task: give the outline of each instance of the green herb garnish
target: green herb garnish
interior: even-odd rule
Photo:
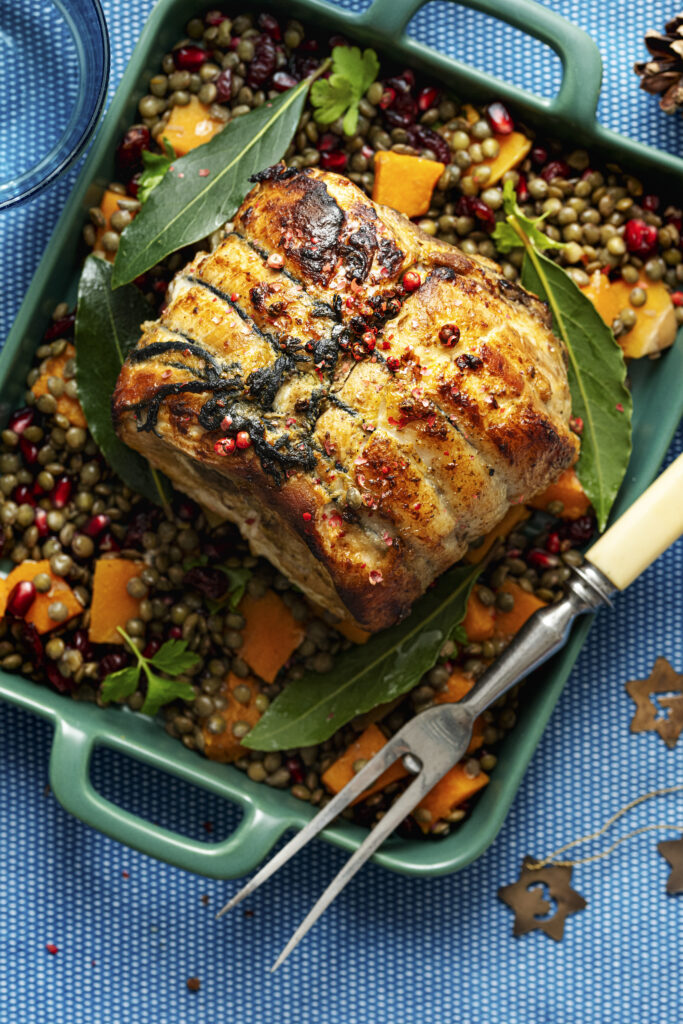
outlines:
[[[161,182],[176,158],[176,154],[168,139],[163,137],[163,153],[155,153],[148,150],[142,150],[142,157],[144,168],[138,184],[137,197],[141,204],[145,203],[151,193]]]
[[[152,467],[142,456],[125,445],[115,433],[111,413],[111,403],[118,376],[126,356],[139,340],[142,322],[152,316],[152,310],[137,287],[130,285],[115,292],[111,289],[112,267],[107,261],[91,255],[86,260],[79,283],[75,334],[76,356],[76,380],[79,399],[91,434],[108,463],[121,479],[133,489],[153,502],[167,506],[171,488],[166,478]]]
[[[538,225],[542,223],[548,215],[547,212],[534,219],[526,217],[518,205],[514,188],[511,180],[504,182],[503,193],[504,210],[506,214],[506,220],[498,221],[491,237],[499,253],[507,253],[513,249],[525,245],[516,226],[520,227],[528,239],[539,252],[548,249],[564,249],[567,244],[550,238],[539,229]]]
[[[115,260],[112,286],[116,289],[130,282],[182,247],[203,239],[222,226],[234,215],[251,186],[250,177],[281,160],[297,128],[311,82],[330,65],[325,61],[314,74],[280,96],[245,115],[234,119],[208,142],[192,150],[185,156],[173,161],[173,170],[165,173],[162,180],[149,194],[139,213],[123,232]]]
[[[102,700],[106,703],[123,700],[137,690],[141,672],[146,678],[146,696],[140,711],[145,714],[154,716],[161,707],[176,699],[191,701],[196,696],[193,687],[187,682],[174,678],[195,668],[200,660],[198,655],[187,650],[187,640],[168,640],[152,658],[146,658],[137,648],[130,637],[122,628],[117,628],[137,660],[136,664],[110,674],[104,680],[101,687]],[[158,672],[166,673],[159,676]]]
[[[520,279],[523,286],[549,304],[554,331],[565,343],[569,359],[568,374],[574,417],[582,423],[580,456],[576,468],[577,475],[596,513],[599,529],[603,530],[630,458],[632,401],[630,392],[626,386],[626,367],[622,351],[613,334],[591,302],[564,270],[541,252],[549,241],[519,209],[512,185],[508,181],[504,189],[504,209],[507,221],[498,237],[512,249],[512,231],[518,236],[517,244],[526,250]]]
[[[355,646],[337,658],[333,670],[324,676],[313,672],[289,683],[271,704],[260,720],[243,741],[249,748],[270,751],[317,744],[325,740],[351,719],[412,689],[437,661],[441,649],[465,616],[469,594],[483,566],[479,565],[450,569],[438,579],[435,585],[418,601],[405,621],[372,637],[365,646]]]
[[[332,51],[332,73],[329,78],[316,81],[311,90],[311,103],[316,108],[314,118],[318,123],[329,124],[343,116],[343,130],[347,136],[355,135],[359,113],[358,106],[369,86],[376,80],[380,65],[377,55],[373,49],[366,49],[362,54],[358,47],[335,46]]]

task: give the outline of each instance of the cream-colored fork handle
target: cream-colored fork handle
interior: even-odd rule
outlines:
[[[597,541],[586,554],[586,558],[601,571],[618,589],[623,590],[683,534],[683,453],[653,483],[636,501]]]

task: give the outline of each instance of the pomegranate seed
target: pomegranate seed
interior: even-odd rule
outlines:
[[[379,101],[379,105],[380,109],[385,110],[391,106],[395,100],[396,96],[396,91],[390,87],[386,87]]]
[[[342,151],[322,152],[321,159],[321,164],[325,170],[335,171],[339,172],[344,170],[346,166],[347,158],[346,154]]]
[[[221,456],[226,456],[233,453],[236,447],[234,438],[227,437],[226,438],[222,438],[216,441],[214,445],[214,452]]]
[[[299,48],[300,49],[307,52],[317,52],[319,45],[316,39],[309,38],[302,41]]]
[[[44,490],[39,484],[37,480],[35,480],[31,487],[31,493],[34,498],[38,498],[44,495]]]
[[[479,220],[486,229],[490,231],[495,227],[495,214],[480,198],[461,196],[457,205],[457,212],[459,216],[469,216]]]
[[[683,306],[683,291],[676,291],[671,294],[671,299],[675,307],[679,307]]]
[[[62,476],[56,483],[50,495],[50,499],[54,507],[58,509],[64,508],[68,502],[72,492],[73,486],[73,482],[66,476]]]
[[[14,412],[10,417],[8,425],[9,429],[13,430],[16,434],[21,435],[27,427],[33,423],[35,414],[33,408],[26,407]]]
[[[36,444],[27,440],[23,436],[20,439],[19,445],[21,453],[27,465],[33,465],[37,461],[38,453],[38,448]]]
[[[35,525],[41,538],[47,536],[49,532],[47,521],[47,513],[44,509],[38,508],[35,513],[34,522]]]
[[[36,503],[30,487],[27,485],[18,485],[13,494],[13,500],[18,504],[28,504],[34,507]]]
[[[568,165],[563,160],[555,160],[545,165],[540,172],[540,176],[548,183],[558,177],[565,179],[570,177],[571,171]]]
[[[251,446],[251,439],[249,433],[246,431],[239,431],[236,436],[236,445],[238,449],[245,450]]]
[[[395,372],[399,369],[400,365],[398,358],[391,356],[386,361],[388,369],[393,372]]]
[[[582,544],[587,542],[592,536],[595,530],[595,521],[592,515],[585,515],[570,523],[566,528],[567,537],[575,544]]]
[[[48,660],[45,666],[45,670],[49,681],[61,694],[70,693],[74,686],[74,682],[73,678],[67,678],[62,675],[54,661]]]
[[[439,97],[439,90],[434,87],[425,87],[420,91],[418,98],[418,106],[421,112],[425,112],[436,104]]]
[[[299,759],[295,757],[291,757],[286,760],[286,767],[290,774],[290,777],[293,783],[300,784],[304,781],[305,773],[302,764]]]
[[[499,102],[493,102],[487,109],[486,113],[491,127],[496,134],[506,135],[511,133],[514,128],[514,124],[510,114],[505,106]]]
[[[50,342],[72,332],[75,322],[75,313],[71,313],[66,316],[58,320],[48,327],[43,336],[44,342]]]
[[[279,92],[285,92],[292,88],[298,84],[297,79],[292,75],[284,71],[279,71],[272,75],[272,87]]]
[[[168,633],[168,637],[171,639],[182,639],[182,629],[179,625],[174,625],[169,628]]]
[[[83,529],[83,532],[87,535],[92,538],[99,536],[110,524],[110,517],[105,514],[99,514],[92,517],[86,524]]]
[[[99,547],[100,552],[104,553],[117,552],[121,550],[120,545],[111,532],[107,532],[100,536]]]
[[[174,52],[173,56],[175,65],[178,70],[186,70],[192,73],[199,71],[202,65],[207,59],[207,52],[201,47],[194,45],[182,46]]]
[[[215,81],[214,84],[216,88],[216,101],[220,103],[226,103],[230,101],[232,97],[233,83],[233,71],[229,68],[222,71]]]
[[[177,505],[177,514],[183,521],[191,522],[196,520],[200,511],[198,506],[194,502],[187,498],[183,498]]]
[[[556,567],[559,563],[557,557],[539,548],[528,551],[527,557],[527,561],[532,567],[543,570]]]
[[[42,666],[44,659],[44,650],[42,641],[39,633],[34,624],[23,621],[21,628],[21,642],[26,649],[35,666]]]
[[[131,176],[136,171],[140,169],[142,162],[142,152],[149,148],[150,138],[150,132],[146,125],[134,125],[127,130],[121,142],[117,147],[115,156],[117,168],[127,176]]]
[[[273,16],[264,12],[258,16],[258,26],[271,37],[275,41],[281,41],[282,35],[279,24]]]
[[[549,534],[546,543],[546,549],[552,554],[559,554],[561,549],[561,539],[559,533],[554,531]]]
[[[7,612],[17,618],[24,618],[31,607],[36,597],[37,592],[34,584],[30,581],[23,580],[17,583],[11,591],[7,601]]]
[[[543,146],[536,146],[531,149],[530,155],[533,163],[537,165],[542,165],[546,163],[548,159],[548,152]]]
[[[449,323],[442,326],[439,332],[439,339],[442,345],[450,348],[455,346],[458,342],[460,338],[460,330],[455,324]]]
[[[649,194],[642,197],[640,204],[643,210],[650,212],[656,212],[659,207],[660,203],[659,197],[653,194]]]
[[[204,20],[207,25],[211,27],[216,27],[228,18],[224,13],[219,10],[211,10],[205,14]]]
[[[373,158],[374,152],[373,148],[369,145],[364,145],[360,152],[365,158],[369,160]]]
[[[416,291],[421,285],[421,279],[419,273],[412,271],[407,271],[403,276],[402,283],[405,290],[410,293]]]
[[[156,638],[151,638],[147,643],[142,653],[144,658],[151,658],[158,652],[161,646],[160,640]]]
[[[319,152],[328,152],[338,148],[340,142],[340,138],[332,133],[327,132],[320,136],[316,145]]]
[[[658,234],[657,230],[654,226],[646,224],[643,220],[635,218],[628,221],[625,226],[624,233],[624,241],[629,252],[636,254],[640,257],[645,257],[651,253],[656,247],[658,238]]]
[[[77,629],[74,633],[71,639],[71,646],[83,654],[85,660],[89,660],[92,655],[92,650],[87,630],[83,629]]]
[[[515,190],[516,192],[518,203],[525,203],[529,197],[529,192],[526,177],[522,174],[520,174]]]
[[[126,187],[128,195],[133,198],[137,198],[142,174],[142,172],[137,172],[127,183]]]
[[[332,49],[337,46],[346,47],[349,45],[345,37],[339,34],[337,34],[330,37],[328,41],[328,44],[331,50]]]
[[[98,674],[101,681],[112,673],[120,670],[125,667],[129,662],[129,655],[124,651],[117,651],[105,655],[100,661]]]

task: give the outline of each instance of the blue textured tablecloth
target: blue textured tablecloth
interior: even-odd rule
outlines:
[[[624,692],[624,681],[648,674],[658,654],[683,671],[682,610],[683,547],[680,543],[644,575],[594,627],[496,843],[476,864],[454,876],[433,880],[403,879],[370,865],[349,886],[285,967],[273,977],[266,970],[312,901],[343,862],[343,855],[319,842],[300,855],[251,903],[251,917],[238,912],[216,924],[212,913],[238,884],[208,882],[138,855],[71,819],[45,791],[50,728],[27,714],[0,705],[0,1024],[431,1024],[675,1024],[683,1018],[680,960],[683,899],[665,895],[668,866],[656,851],[656,843],[677,833],[650,832],[622,845],[606,860],[574,869],[573,885],[588,899],[588,909],[568,921],[564,941],[557,945],[538,932],[513,940],[511,914],[495,895],[499,886],[515,880],[524,854],[543,855],[574,837],[591,831],[634,795],[683,780],[680,748],[669,751],[655,734],[629,735],[633,704]],[[644,0],[554,0],[549,5],[589,31],[602,47],[606,75],[600,118],[614,129],[678,153],[683,145],[683,120],[660,116],[654,102],[638,90],[630,65],[643,56],[642,35],[674,14],[675,5]],[[557,85],[557,65],[538,44],[520,44],[519,36],[493,22],[435,2],[416,19],[414,30],[431,43],[547,94]],[[98,783],[112,799],[172,827],[206,839],[205,822],[213,822],[214,835],[235,821],[231,810],[210,796],[111,756],[95,766]],[[74,169],[63,182],[25,207],[0,215],[4,302],[0,308],[0,336],[4,337],[75,177]],[[113,53],[112,91],[151,6],[149,0],[104,0]],[[610,839],[649,822],[683,823],[683,795],[649,800],[616,825]],[[190,975],[199,977],[202,989],[194,995],[184,985]],[[681,432],[671,453],[683,447]]]

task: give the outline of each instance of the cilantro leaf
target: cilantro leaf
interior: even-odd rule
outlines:
[[[160,677],[146,667],[145,672],[147,679],[147,693],[141,709],[142,713],[153,716],[158,712],[161,707],[176,699],[182,699],[186,701],[192,701],[195,697],[195,692],[192,686],[188,683],[177,679]]]
[[[329,124],[343,116],[343,129],[346,135],[352,135],[356,132],[358,121],[358,104],[369,87],[375,80],[379,71],[379,61],[375,52],[371,49],[366,49],[362,54],[358,47],[336,46],[332,52],[332,73],[328,79],[321,79],[315,82],[311,90],[311,102],[316,109],[314,117],[318,123]]]
[[[540,230],[537,226],[546,218],[546,213],[533,220],[525,216],[518,204],[512,181],[508,180],[504,183],[503,194],[503,203],[506,220],[498,222],[491,237],[499,253],[506,253],[515,248],[524,247],[524,242],[513,223],[517,222],[536,249],[541,251],[552,248],[561,249],[566,247],[566,243],[553,240]]]
[[[197,654],[187,651],[188,642],[184,640],[168,640],[150,660],[151,664],[161,671],[176,675],[185,673],[193,668],[200,660]]]
[[[134,693],[137,688],[141,669],[139,665],[133,665],[107,675],[102,684],[100,693],[104,704],[113,701],[120,701]]]
[[[144,168],[139,180],[137,198],[143,205],[155,187],[160,184],[171,165],[176,158],[176,154],[168,139],[164,136],[163,141],[164,153],[160,154],[145,150],[141,151]]]

